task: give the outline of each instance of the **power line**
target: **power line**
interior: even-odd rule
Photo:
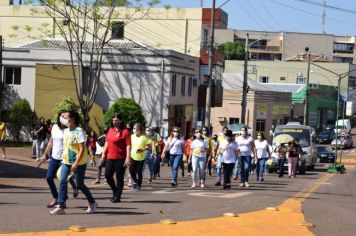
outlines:
[[[339,7],[326,4],[313,1],[309,0],[292,0],[295,1],[302,2],[317,6],[324,7],[334,10],[339,11],[346,13],[352,14],[356,14],[356,11],[348,9],[342,8]]]
[[[257,11],[253,6],[250,1],[251,0],[246,0],[251,9],[257,13],[257,14],[256,15],[259,20],[268,26],[268,28],[273,29],[273,27],[271,27],[267,21],[263,19],[262,18],[260,15],[259,13],[258,15]]]
[[[262,29],[266,31],[266,28],[264,26],[260,25],[260,23],[247,11],[243,5],[239,0],[235,0],[236,3],[237,1],[237,3],[242,9],[255,23],[257,25]]]

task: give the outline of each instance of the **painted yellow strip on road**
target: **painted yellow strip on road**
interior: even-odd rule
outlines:
[[[307,229],[313,226],[312,223],[306,222],[304,216],[302,209],[302,204],[304,200],[325,182],[333,176],[333,174],[324,174],[323,176],[303,190],[299,192],[293,197],[287,200],[275,208],[279,210],[268,210],[268,209],[247,213],[239,214],[239,217],[225,217],[179,222],[175,224],[153,224],[97,228],[90,228],[83,232],[74,232],[70,230],[60,231],[28,233],[6,234],[4,235],[25,236],[32,236],[36,235],[51,236],[64,236],[87,235],[91,236],[104,235],[108,235],[112,236],[119,235],[133,236],[158,235],[182,236],[183,235],[238,235],[261,235],[266,234],[278,236],[293,235],[315,235]]]

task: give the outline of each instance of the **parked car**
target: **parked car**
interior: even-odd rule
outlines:
[[[325,130],[321,131],[318,135],[317,133],[316,139],[316,142],[320,144],[330,144],[334,138],[335,136],[334,132],[331,130]]]
[[[335,134],[337,131],[338,133],[345,132],[346,134],[350,134],[351,132],[351,123],[349,119],[341,119],[336,121],[334,130]]]
[[[343,137],[340,136],[339,135],[337,140],[336,138],[332,141],[331,146],[332,144],[332,148],[338,148],[336,149],[342,148],[340,149],[348,148],[352,148],[353,146],[353,140],[351,135],[347,135]],[[337,142],[337,147],[336,144],[336,140]]]
[[[330,162],[334,163],[335,159],[335,154],[329,147],[323,146],[317,146],[316,148],[316,152],[318,160],[318,162],[322,163],[325,162]]]

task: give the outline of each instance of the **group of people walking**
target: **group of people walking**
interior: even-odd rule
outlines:
[[[120,203],[124,187],[125,170],[128,169],[129,177],[132,181],[132,190],[141,191],[145,165],[149,167],[149,184],[159,173],[160,160],[169,159],[171,170],[171,186],[175,188],[178,184],[178,170],[182,165],[184,156],[192,177],[192,188],[200,187],[205,188],[205,180],[207,172],[211,174],[211,168],[215,167],[216,177],[216,186],[223,185],[223,189],[231,189],[231,179],[237,179],[238,172],[240,172],[240,187],[250,187],[249,181],[252,159],[256,164],[256,181],[264,181],[264,177],[266,162],[270,157],[269,144],[264,138],[262,133],[258,133],[256,141],[248,135],[246,127],[242,129],[241,135],[234,137],[233,133],[225,127],[219,136],[210,137],[207,127],[196,129],[190,140],[185,140],[178,127],[174,127],[165,143],[151,128],[145,128],[139,123],[134,124],[132,131],[124,123],[121,114],[116,114],[112,117],[110,127],[104,130],[104,135],[96,139],[102,146],[101,155],[98,165],[98,177],[93,183],[100,183],[102,168],[105,168],[105,179],[112,192],[111,203]],[[98,204],[84,182],[88,159],[95,153],[94,146],[90,144],[84,131],[80,126],[80,115],[75,111],[63,111],[58,114],[56,123],[52,126],[50,139],[41,159],[42,163],[47,161],[47,156],[50,152],[51,157],[49,163],[46,177],[53,199],[46,207],[55,209],[49,211],[51,215],[65,214],[66,203],[68,193],[67,186],[69,182],[73,189],[73,197],[77,197],[80,189],[88,201],[87,213],[95,213]],[[295,159],[300,153],[297,143],[293,142],[287,147],[280,144],[278,151],[281,161],[286,155],[290,160],[290,176],[295,177]],[[58,190],[55,185],[54,179],[59,174],[60,178]],[[283,169],[280,173],[280,178],[283,174]],[[220,182],[223,174],[223,183]]]

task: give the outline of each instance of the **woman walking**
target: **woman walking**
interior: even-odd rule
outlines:
[[[143,176],[142,175],[142,171],[145,160],[145,150],[146,146],[150,143],[150,139],[145,135],[142,134],[143,130],[142,125],[138,123],[135,123],[133,129],[133,133],[131,136],[131,141],[132,145],[131,152],[131,164],[129,168],[130,174],[134,182],[133,187],[134,190],[139,191],[141,190],[142,180]]]
[[[120,114],[115,114],[112,118],[112,126],[109,130],[106,138],[106,142],[103,149],[102,154],[102,159],[107,159],[105,173],[105,177],[112,191],[113,195],[111,199],[113,203],[121,202],[121,197],[124,185],[124,178],[126,167],[130,165],[131,140],[131,136],[129,131],[125,128],[124,123]],[[115,173],[116,177],[116,184],[113,177]]]
[[[219,146],[218,153],[222,153],[222,159],[224,174],[224,178],[223,189],[227,189],[231,188],[231,179],[233,170],[239,153],[239,149],[238,144],[234,141],[233,136],[233,134],[231,130],[227,130],[225,133],[225,140],[222,141]]]
[[[91,214],[95,212],[98,204],[93,197],[90,191],[84,183],[85,173],[87,166],[87,154],[85,148],[86,141],[85,136],[83,130],[79,127],[80,119],[79,114],[75,111],[71,111],[63,113],[63,119],[62,123],[69,128],[64,130],[63,139],[63,161],[61,167],[61,177],[58,196],[58,204],[56,208],[49,213],[52,215],[58,215],[65,214],[64,210],[66,201],[67,191],[67,180],[69,175],[75,175],[78,187],[83,193],[86,197],[89,203],[86,213]]]
[[[51,130],[51,136],[45,151],[41,159],[43,163],[47,161],[47,154],[52,150],[50,159],[46,175],[46,179],[50,189],[53,199],[46,207],[49,208],[55,207],[57,205],[58,193],[56,186],[54,182],[54,179],[58,170],[62,163],[63,147],[63,137],[65,128],[64,124],[64,112],[59,112],[57,116],[57,122],[53,126]],[[78,197],[78,190],[74,178],[70,178],[69,181],[73,189],[73,197]]]
[[[277,144],[278,161],[279,173],[278,177],[280,178],[283,177],[284,173],[284,164],[287,157],[287,148],[284,143],[282,143],[278,145]]]
[[[287,150],[288,162],[288,178],[292,178],[296,177],[296,169],[298,160],[301,154],[301,151],[299,145],[297,144],[295,139],[291,142],[290,142]]]
[[[241,170],[240,175],[240,180],[241,184],[238,186],[243,187],[249,187],[249,175],[251,167],[251,158],[252,152],[254,155],[255,160],[257,156],[253,138],[247,134],[247,128],[242,126],[241,131],[241,135],[236,138],[236,141],[239,147],[240,153]]]
[[[257,164],[256,175],[256,181],[260,181],[263,182],[264,180],[265,165],[270,156],[269,145],[267,141],[262,133],[258,133],[257,135],[257,139],[254,142],[256,150],[257,156],[257,161],[256,166]]]
[[[187,162],[192,164],[192,178],[193,182],[191,188],[195,188],[196,186],[197,175],[199,172],[200,185],[201,189],[205,187],[205,169],[207,156],[207,152],[209,148],[209,145],[207,141],[203,138],[201,129],[196,129],[195,131],[195,135],[196,139],[191,143],[191,150],[192,150],[189,156],[189,161]]]
[[[104,159],[100,158],[99,161],[97,168],[97,179],[91,183],[94,184],[100,184],[100,181],[103,167],[107,166],[106,165],[106,159]],[[102,153],[102,151],[106,141],[106,138],[109,128],[105,128],[103,131],[103,136],[102,134],[99,138],[98,136],[98,143],[100,147],[100,151],[99,155],[103,154]]]
[[[176,187],[177,185],[178,168],[179,168],[183,158],[183,154],[185,154],[185,142],[183,138],[181,138],[180,131],[179,127],[174,127],[172,131],[171,135],[168,139],[162,154],[162,158],[164,158],[166,154],[166,152],[170,152],[169,153],[171,168],[172,175],[171,184],[172,187]]]

